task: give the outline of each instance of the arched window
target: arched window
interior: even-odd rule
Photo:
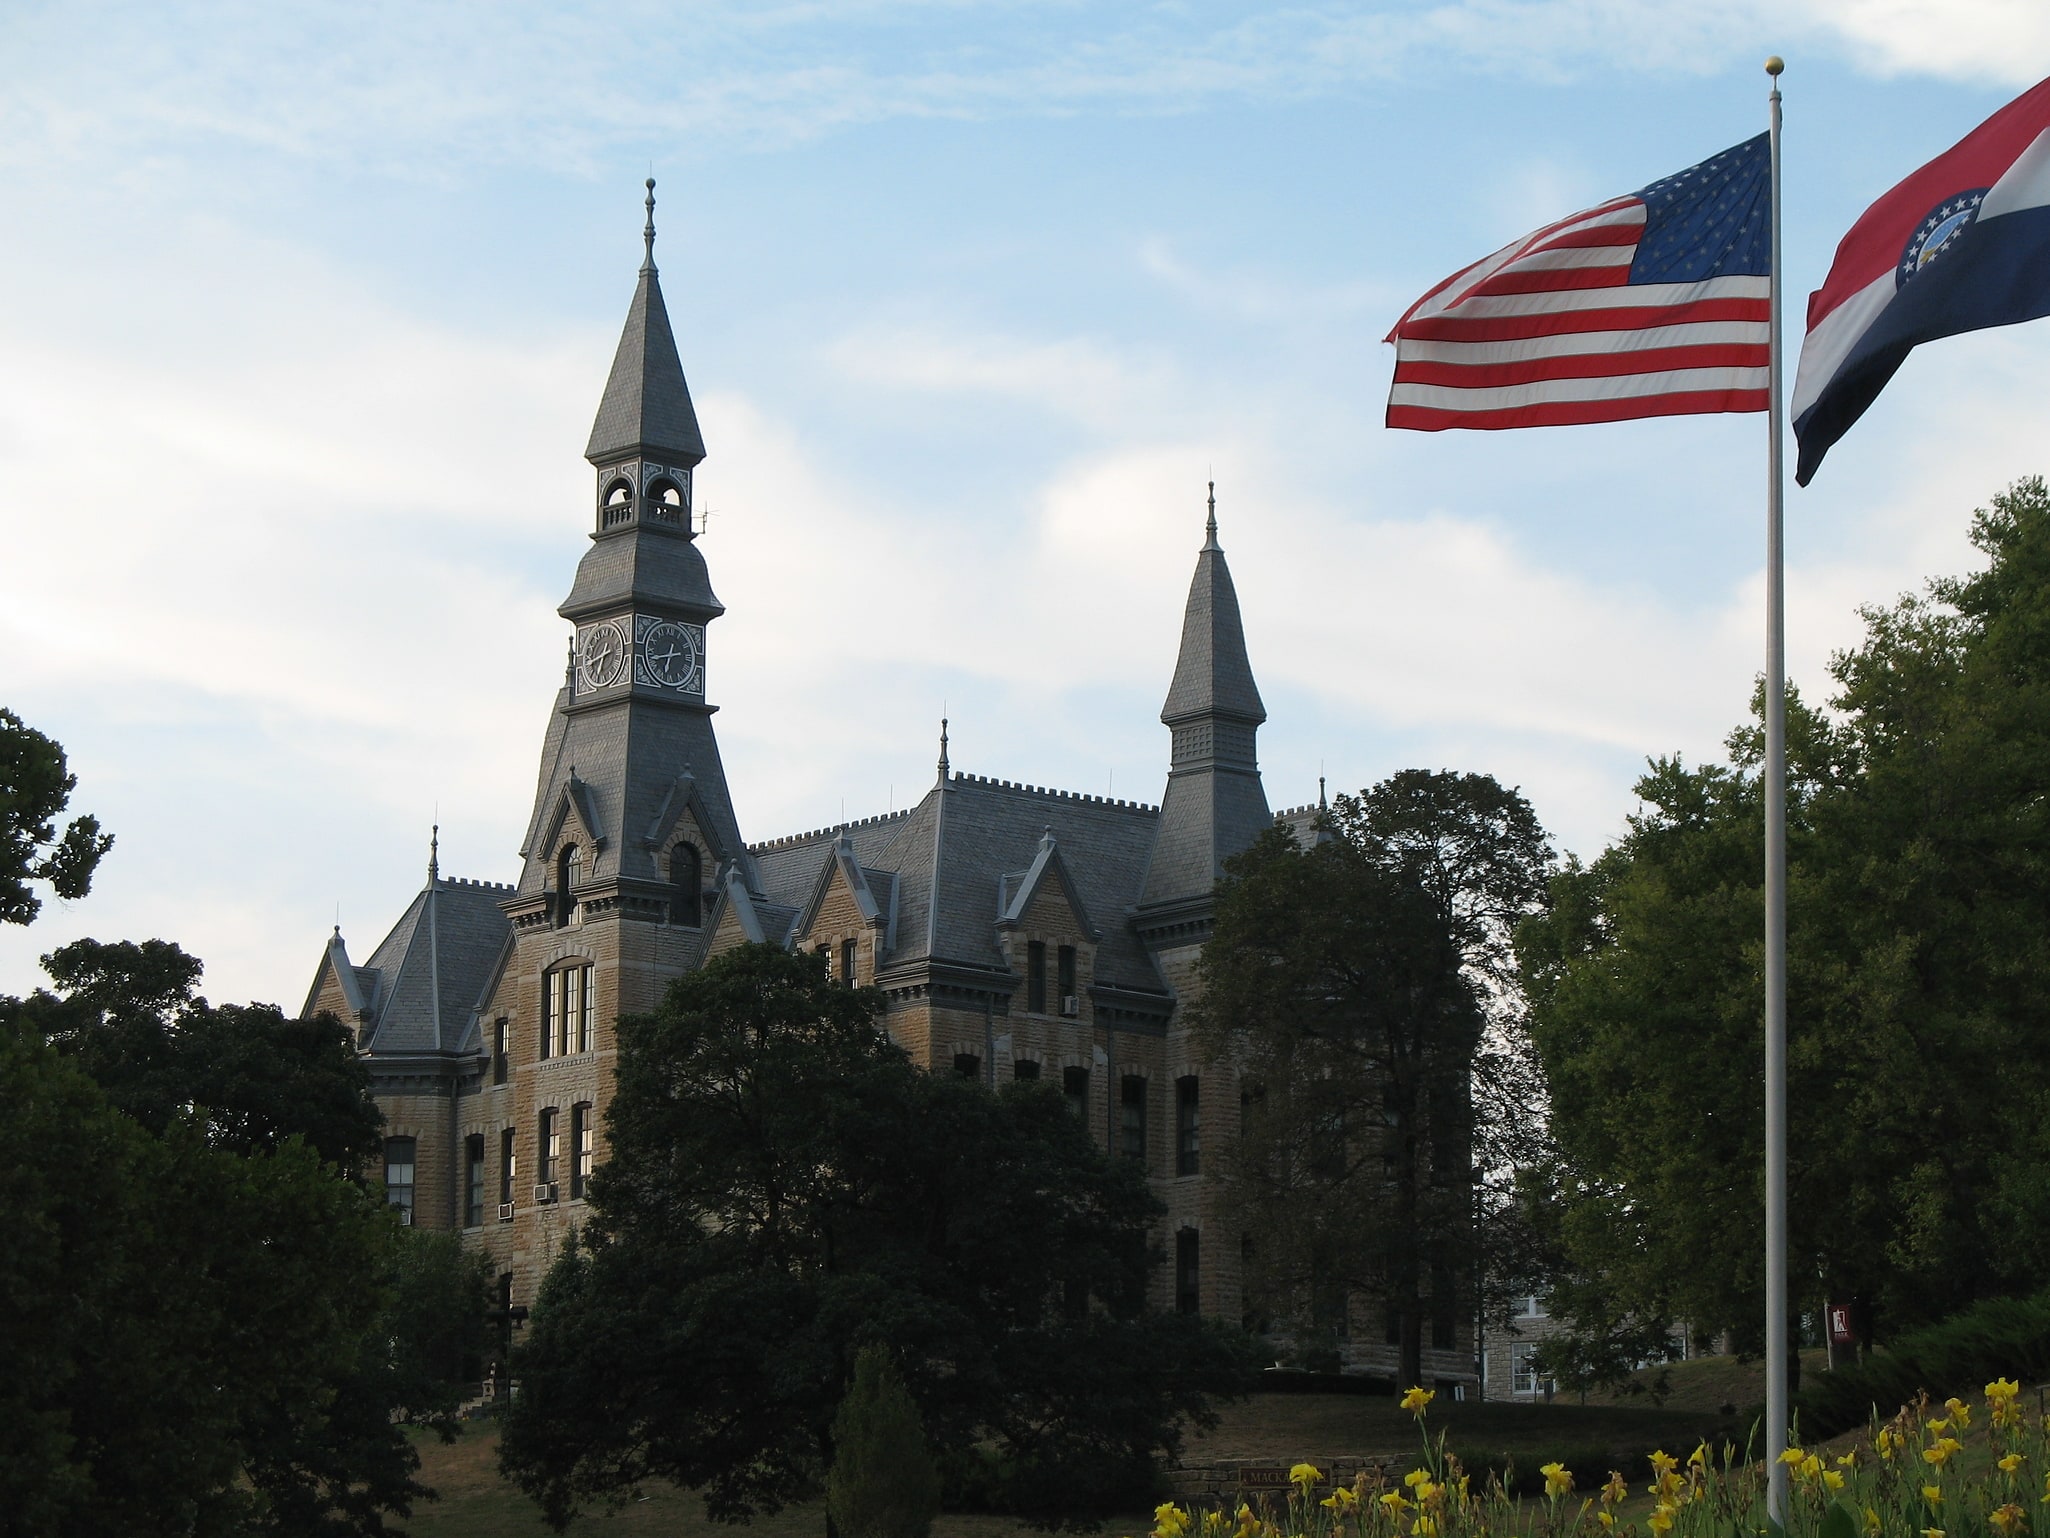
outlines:
[[[681,522],[688,510],[686,498],[676,482],[666,477],[660,477],[650,482],[647,488],[651,514],[656,518],[671,523]]]
[[[574,889],[582,880],[582,863],[580,849],[574,844],[567,844],[557,856],[557,886],[554,922],[556,928],[568,928],[577,913]]]
[[[694,844],[682,842],[671,850],[669,874],[671,889],[669,918],[672,924],[696,928],[701,921],[702,865],[700,853]]]

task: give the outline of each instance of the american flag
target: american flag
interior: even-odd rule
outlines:
[[[1541,229],[1445,279],[1410,307],[1386,338],[1398,348],[1386,425],[1420,430],[1521,428],[1705,412],[1747,412],[1767,410],[1770,288],[1770,140],[1763,134],[1693,167]]]

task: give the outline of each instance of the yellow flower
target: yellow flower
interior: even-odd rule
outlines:
[[[2020,1391],[2018,1383],[2012,1380],[1997,1379],[1985,1386],[1984,1397],[1991,1403],[2006,1401],[2011,1402],[2017,1398]]]
[[[1882,1460],[1890,1461],[1901,1444],[1901,1439],[1898,1433],[1887,1427],[1882,1427],[1875,1438],[1875,1446]]]
[[[1779,1455],[1779,1462],[1791,1466],[1800,1464],[1806,1454],[1799,1446],[1790,1446]]]
[[[2022,1454],[2010,1452],[1998,1460],[1998,1466],[2004,1473],[2013,1474],[2026,1460]]]
[[[1403,1511],[1412,1505],[1400,1491],[1390,1490],[1379,1497],[1380,1503],[1391,1517],[1397,1517]]]
[[[1921,1489],[1921,1494],[1926,1503],[1932,1506],[1940,1506],[1943,1498],[1941,1487],[1934,1485],[1924,1485]]]
[[[1710,1462],[1710,1455],[1707,1443],[1703,1439],[1686,1461],[1692,1467],[1705,1470]]]
[[[1945,1533],[1942,1528],[1930,1527],[1921,1530],[1921,1538],[1945,1538]]]
[[[1430,1475],[1429,1470],[1420,1468],[1409,1471],[1404,1477],[1404,1484],[1412,1489],[1429,1481]]]
[[[1435,1391],[1427,1391],[1418,1386],[1413,1386],[1401,1396],[1400,1407],[1419,1417],[1423,1415],[1427,1406],[1435,1398]]]
[[[1868,1505],[1864,1510],[1864,1530],[1869,1535],[1876,1535],[1881,1532],[1882,1526],[1879,1516],[1875,1508]]]
[[[1415,1538],[1436,1538],[1438,1527],[1434,1519],[1427,1514],[1419,1513],[1412,1523],[1411,1532]]]
[[[1845,1482],[1844,1476],[1836,1470],[1825,1470],[1821,1477],[1826,1488],[1833,1492],[1840,1491],[1844,1488]]]
[[[1293,1466],[1290,1473],[1290,1481],[1306,1491],[1323,1480],[1323,1473],[1310,1463],[1304,1462]]]
[[[1962,1443],[1955,1439],[1944,1435],[1929,1447],[1924,1449],[1922,1455],[1925,1461],[1932,1465],[1940,1468],[1956,1453],[1962,1450]]]
[[[1655,1473],[1661,1475],[1678,1466],[1678,1460],[1661,1450],[1656,1450],[1650,1454],[1650,1461]]]
[[[1444,1487],[1440,1484],[1433,1483],[1427,1479],[1415,1485],[1415,1499],[1421,1504],[1426,1504],[1437,1500],[1442,1496]]]
[[[1858,1453],[1855,1447],[1836,1457],[1835,1461],[1838,1467],[1855,1467],[1858,1461]]]
[[[1948,1430],[1950,1423],[1948,1419],[1939,1418],[1930,1420],[1925,1423],[1926,1429],[1934,1433],[1940,1433]]]
[[[1613,1529],[1616,1520],[1614,1514],[1606,1508],[1598,1512],[1598,1520],[1601,1526],[1606,1529]]]
[[[1811,1453],[1802,1459],[1798,1466],[1797,1471],[1802,1477],[1811,1480],[1818,1478],[1823,1471],[1823,1462],[1819,1455]]]
[[[1629,1492],[1626,1481],[1620,1471],[1613,1471],[1601,1492],[1602,1503],[1606,1506],[1619,1504],[1628,1497]]]
[[[1172,1503],[1165,1503],[1155,1509],[1156,1526],[1153,1538],[1180,1538],[1188,1530],[1188,1515]]]
[[[1545,1476],[1547,1497],[1553,1499],[1570,1492],[1573,1488],[1574,1481],[1571,1472],[1557,1461],[1541,1466],[1540,1472]]]
[[[1653,1534],[1662,1535],[1669,1531],[1673,1525],[1674,1509],[1666,1505],[1661,1504],[1654,1509],[1647,1519],[1647,1526]]]
[[[2002,1534],[2012,1534],[2024,1525],[2024,1512],[2020,1506],[2012,1503],[2007,1503],[1997,1508],[1988,1514],[1988,1523]]]
[[[1969,1429],[1970,1423],[1970,1409],[1964,1402],[1954,1396],[1946,1400],[1946,1408],[1960,1430]]]

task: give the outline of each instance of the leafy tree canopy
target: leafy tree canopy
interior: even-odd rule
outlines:
[[[1551,847],[1525,799],[1486,776],[1409,771],[1337,804],[1307,847],[1279,829],[1228,866],[1192,1018],[1209,1058],[1236,1068],[1245,1086],[1243,1128],[1217,1156],[1239,1227],[1254,1236],[1249,1281],[1259,1305],[1303,1328],[1333,1330],[1354,1296],[1374,1300],[1399,1318],[1403,1381],[1420,1381],[1425,1319],[1444,1329],[1468,1315],[1482,1276],[1513,1273],[1511,1204],[1489,1195],[1506,1182],[1514,1143],[1537,1118],[1510,949],[1514,925],[1543,900]]]
[[[101,833],[95,817],[75,817],[59,835],[56,824],[77,784],[59,743],[28,726],[12,711],[0,707],[0,922],[28,925],[40,911],[41,899],[31,890],[31,881],[48,882],[58,897],[69,900],[85,896],[99,861],[113,843],[112,835]]]
[[[2029,479],[1976,514],[1971,533],[1987,567],[1864,614],[1865,641],[1831,664],[1838,688],[1827,714],[1789,700],[1789,942],[1790,1268],[1807,1309],[1827,1299],[1851,1303],[1867,1339],[2038,1280],[2050,1258],[2050,1059],[2040,1035],[2050,1011],[2050,490]],[[1589,867],[1572,866],[1554,883],[1552,910],[1523,932],[1523,967],[1553,1098],[1558,1154],[1540,1204],[1571,1277],[1560,1296],[1591,1330],[1684,1323],[1755,1345],[1762,1305],[1761,738],[1756,722],[1731,735],[1728,762],[1690,768],[1674,758],[1652,763],[1626,836]]]
[[[618,1497],[657,1477],[702,1490],[714,1518],[741,1520],[815,1489],[834,1459],[833,1419],[863,1345],[887,1346],[957,1482],[989,1452],[1004,1504],[1044,1523],[1088,1522],[1128,1501],[1156,1455],[1178,1446],[1179,1417],[1212,1424],[1209,1396],[1242,1387],[1251,1368],[1243,1338],[1207,1320],[1145,1312],[1141,1302],[1154,1256],[1146,1232],[1161,1210],[1136,1167],[1102,1155],[1051,1087],[1024,1083],[1003,1090],[916,1069],[880,1026],[881,995],[832,985],[819,958],[747,945],[677,980],[655,1015],[621,1020],[618,1086],[607,1116],[609,1158],[591,1180],[592,1226],[549,1273],[512,1366],[522,1385],[502,1441],[503,1464],[559,1526],[581,1503]]]

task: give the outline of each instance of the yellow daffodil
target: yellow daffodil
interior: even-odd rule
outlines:
[[[1428,1405],[1435,1398],[1435,1391],[1427,1391],[1418,1386],[1413,1386],[1401,1396],[1400,1407],[1419,1417],[1423,1415]]]
[[[1439,1526],[1429,1514],[1419,1513],[1412,1523],[1411,1532],[1414,1538],[1436,1538]]]
[[[1867,1535],[1878,1535],[1882,1529],[1881,1520],[1875,1508],[1869,1505],[1864,1508],[1864,1529]]]
[[[1971,1417],[1969,1406],[1955,1396],[1946,1400],[1945,1407],[1960,1430],[1969,1429]]]
[[[1606,1507],[1619,1504],[1628,1497],[1629,1491],[1624,1477],[1620,1471],[1612,1470],[1608,1480],[1601,1492],[1601,1501]]]
[[[1656,1507],[1647,1519],[1647,1526],[1653,1534],[1662,1536],[1673,1527],[1674,1509],[1664,1504]]]
[[[1943,1529],[1935,1527],[1930,1527],[1921,1530],[1921,1538],[1945,1538],[1945,1533]]]
[[[1926,1503],[1933,1507],[1942,1505],[1943,1493],[1939,1485],[1923,1485],[1921,1489],[1921,1494]]]
[[[1156,1525],[1153,1538],[1181,1538],[1188,1531],[1188,1514],[1171,1503],[1165,1503],[1155,1509]]]
[[[1835,1462],[1838,1467],[1854,1467],[1858,1462],[1858,1452],[1855,1447],[1836,1457]]]
[[[1402,1511],[1409,1509],[1412,1503],[1399,1491],[1391,1490],[1382,1494],[1378,1500],[1390,1517],[1398,1517]]]
[[[1706,1470],[1710,1461],[1710,1455],[1708,1445],[1704,1439],[1689,1457],[1687,1461],[1690,1467]]]
[[[1603,1509],[1598,1513],[1597,1520],[1604,1529],[1613,1529],[1616,1519],[1613,1513],[1607,1509]]]
[[[1779,1455],[1779,1462],[1791,1466],[1799,1465],[1807,1454],[1797,1446],[1790,1446]]]
[[[1951,1422],[1946,1418],[1937,1418],[1925,1421],[1925,1428],[1933,1433],[1942,1433],[1948,1431]]]
[[[1823,1461],[1819,1455],[1810,1453],[1801,1460],[1796,1469],[1800,1476],[1811,1481],[1819,1477],[1823,1471]]]
[[[1412,1489],[1429,1481],[1430,1477],[1429,1470],[1420,1468],[1409,1471],[1404,1477],[1404,1482],[1406,1486]]]
[[[1889,1427],[1881,1427],[1875,1439],[1875,1447],[1883,1461],[1891,1461],[1901,1444],[1901,1439],[1898,1433]]]
[[[1841,1491],[1845,1485],[1845,1477],[1839,1472],[1833,1469],[1823,1471],[1821,1478],[1826,1488],[1832,1492]]]
[[[2022,1454],[2011,1452],[1998,1459],[1998,1466],[2003,1473],[2012,1474],[2021,1467],[2026,1460]]]
[[[1656,1474],[1663,1474],[1677,1467],[1679,1461],[1662,1450],[1655,1450],[1650,1455],[1649,1460]]]
[[[1555,1499],[1572,1491],[1574,1482],[1571,1472],[1558,1462],[1551,1462],[1540,1467],[1546,1482],[1546,1494],[1548,1498]]]
[[[1988,1513],[1988,1523],[2003,1535],[2012,1534],[2023,1527],[2025,1519],[2023,1509],[2018,1505],[2008,1502]]]
[[[1306,1491],[1311,1487],[1322,1482],[1324,1475],[1313,1464],[1302,1462],[1293,1466],[1290,1472],[1290,1481]]]
[[[1421,1504],[1427,1504],[1439,1501],[1442,1497],[1444,1487],[1440,1484],[1434,1483],[1427,1478],[1414,1487],[1414,1498]]]

